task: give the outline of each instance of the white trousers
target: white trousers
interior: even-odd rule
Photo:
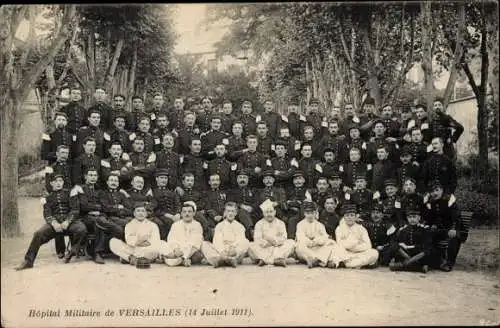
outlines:
[[[197,251],[199,251],[199,247],[194,246],[190,244],[185,244],[181,243],[173,242],[160,241],[159,248],[159,253],[166,258],[165,263],[170,266],[177,266],[183,264],[183,258],[190,258]],[[177,257],[174,253],[177,248],[181,251],[182,255],[181,257]]]
[[[273,264],[276,259],[285,259],[289,257],[294,252],[295,246],[295,240],[287,239],[282,246],[276,246],[262,247],[254,242],[250,243],[248,253],[251,258],[255,260],[261,260],[268,264]]]
[[[124,260],[129,261],[130,256],[138,257],[136,258],[142,257],[146,258],[150,260],[155,260],[159,255],[158,245],[154,245],[142,247],[134,247],[127,244],[121,240],[116,238],[111,238],[109,246],[111,251],[118,256]]]
[[[372,265],[376,263],[378,259],[379,254],[377,250],[372,248],[362,252],[352,252],[346,251],[347,257],[344,261],[346,267],[351,268],[359,268],[366,265]]]
[[[308,259],[318,260],[321,266],[325,266],[330,260],[337,265],[341,261],[346,257],[345,250],[341,247],[334,243],[329,244],[321,246],[308,247],[305,243],[297,243],[295,250],[298,258],[305,261]]]
[[[247,241],[241,243],[235,246],[236,256],[227,256],[227,249],[217,249],[211,242],[204,241],[201,246],[201,251],[203,255],[211,265],[214,265],[218,258],[226,258],[230,259],[234,258],[240,263],[247,253],[250,243]]]

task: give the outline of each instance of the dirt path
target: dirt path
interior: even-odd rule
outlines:
[[[491,325],[500,321],[500,292],[498,274],[457,270],[450,273],[432,272],[427,274],[391,272],[384,268],[373,270],[348,270],[308,269],[300,265],[292,265],[287,268],[243,266],[236,269],[226,268],[214,269],[210,267],[170,268],[156,264],[149,270],[141,270],[113,261],[100,265],[80,259],[68,265],[57,263],[52,243],[42,248],[35,269],[16,273],[12,268],[22,257],[29,241],[28,235],[24,238],[2,241],[2,324],[7,327],[20,326],[40,327],[47,326],[135,326],[198,325],[375,325],[430,324]],[[51,318],[29,317],[30,310],[60,310],[60,316]],[[65,316],[65,309],[101,311],[99,316]],[[126,317],[127,309],[151,310],[153,315],[143,316],[139,311]],[[203,315],[203,309],[218,309],[219,315]],[[232,315],[233,309],[245,309],[250,315]],[[36,225],[23,223],[24,231],[32,232]],[[113,316],[104,316],[107,308],[115,312]]]

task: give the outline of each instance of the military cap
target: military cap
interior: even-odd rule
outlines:
[[[218,113],[214,113],[216,114],[213,114],[210,120],[211,121],[215,120],[216,119],[223,121],[222,120],[222,116]]]
[[[68,119],[68,117],[66,113],[62,112],[56,112],[54,116],[54,118],[58,117],[59,116],[66,117],[64,118]]]
[[[379,118],[377,118],[374,122],[373,124],[374,126],[379,123],[383,124],[385,127],[385,124],[383,120]]]
[[[302,171],[298,171],[298,170],[294,172],[292,176],[292,178],[300,177],[304,177],[304,175]]]
[[[300,103],[300,101],[298,97],[294,96],[288,99],[288,105],[299,105]]]
[[[365,180],[366,182],[366,178],[365,175],[361,174],[357,175],[356,175],[354,180],[356,181],[359,180]]]
[[[359,131],[359,126],[355,124],[350,124],[348,128],[349,133],[352,129],[358,129]],[[381,120],[380,122],[382,122]]]
[[[372,207],[371,211],[374,212],[383,212],[383,204],[380,202],[374,202],[372,206]]]
[[[126,119],[127,116],[125,112],[121,111],[117,111],[119,112],[114,113],[114,117],[113,120],[116,120],[118,118],[122,118]]]
[[[375,105],[375,101],[372,97],[368,96],[367,96],[363,102],[362,106],[369,104],[371,105]]]
[[[270,176],[274,178],[274,172],[271,170],[265,170],[266,171],[263,171],[262,175],[264,176],[262,177]]]
[[[315,104],[319,104],[319,100],[316,98],[312,98],[309,103],[311,104],[309,105]]]
[[[433,190],[437,188],[443,188],[442,184],[439,180],[435,180],[431,182],[429,186],[430,190]]]
[[[420,216],[421,214],[419,210],[412,208],[410,208],[406,210],[406,214],[407,216],[414,215],[418,215]]]
[[[401,156],[408,155],[412,155],[412,153],[411,149],[408,145],[404,145],[406,146],[403,146],[400,154]]]
[[[167,176],[168,178],[169,174],[169,173],[167,169],[157,169],[155,173],[155,177],[162,176]]]
[[[344,203],[341,208],[342,213],[344,214],[351,213],[355,213],[357,212],[357,208],[355,204],[351,203],[347,202],[349,203]]]
[[[250,174],[249,175],[249,170],[244,168],[240,169],[237,173],[237,175],[242,175],[249,176]]]
[[[331,148],[326,148],[323,150],[323,154],[327,152],[333,152],[335,155],[335,151]]]
[[[396,180],[391,178],[389,179],[387,179],[384,183],[384,185],[385,187],[390,186],[397,186]]]
[[[304,204],[303,209],[304,212],[313,212],[317,210],[317,206],[316,203],[310,201],[306,201],[302,204]]]
[[[333,173],[332,175],[331,173],[330,179],[341,179],[340,175],[337,173]]]
[[[133,207],[134,209],[142,207],[147,208],[147,207],[149,203],[147,202],[135,202]]]
[[[425,109],[423,110],[427,112],[427,106],[424,104],[419,103],[419,105],[418,103],[415,107],[416,109],[420,108]]]
[[[416,185],[417,184],[415,179],[411,177],[407,177],[404,181],[405,184],[408,180],[409,181]]]
[[[53,181],[60,177],[61,178],[64,180],[64,175],[60,173],[53,173],[49,175],[50,182],[51,181]]]

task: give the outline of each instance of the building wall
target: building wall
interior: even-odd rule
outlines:
[[[464,131],[457,143],[457,151],[459,156],[471,152],[477,153],[477,147],[471,146],[472,142],[477,142],[477,102],[475,98],[469,98],[451,102],[448,106],[447,113],[464,126]]]
[[[19,133],[19,155],[20,157],[28,155],[30,156],[37,157],[40,152],[41,142],[42,141],[41,137],[44,130],[44,127],[39,108],[39,105],[34,90],[33,90],[25,103],[24,112],[30,112],[23,117]]]

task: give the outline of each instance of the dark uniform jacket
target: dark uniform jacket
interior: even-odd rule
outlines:
[[[80,206],[80,215],[84,216],[89,214],[89,212],[98,211],[103,215],[103,207],[101,203],[101,192],[97,185],[82,184],[81,187],[81,192],[77,192]]]
[[[457,181],[456,168],[450,158],[442,154],[438,154],[433,152],[429,157],[424,163],[421,170],[420,177],[427,188],[432,181],[439,180],[443,186],[446,192],[453,193],[457,186]]]
[[[217,174],[220,176],[220,181],[221,183],[220,188],[225,190],[231,187],[236,178],[236,173],[235,175],[237,165],[230,162],[224,158],[217,158],[212,160],[211,160],[204,164],[204,168],[206,168],[206,181],[208,181],[210,175]]]
[[[240,120],[243,124],[243,136],[247,136],[253,134],[255,134],[256,130],[256,117],[254,114],[250,113],[251,114],[241,114],[240,119]]]
[[[130,143],[132,144],[134,140],[135,140],[137,136],[141,136],[144,140],[144,152],[150,153],[151,152],[155,151],[160,151],[162,147],[161,141],[159,137],[156,137],[151,134],[152,133],[146,132],[137,131],[132,133],[129,136]]]
[[[386,218],[393,224],[397,227],[401,227],[404,222],[402,208],[402,202],[399,196],[396,195],[391,197],[387,196],[382,199],[383,212]]]
[[[321,175],[320,170],[321,165],[319,160],[312,158],[303,158],[298,161],[299,167],[299,171],[300,169],[303,173],[306,181],[305,186],[310,189],[312,189],[315,187],[316,181]]]
[[[276,173],[275,171],[279,171],[279,173],[274,175],[275,179],[275,185],[278,187],[287,187],[291,186],[291,179],[293,172],[293,168],[291,165],[289,160],[285,158],[274,157],[274,158],[266,160],[266,164],[272,164],[267,166],[272,169],[272,171]]]
[[[297,139],[301,139],[303,134],[303,129],[306,123],[306,117],[300,114],[294,112],[290,112],[292,113],[289,113],[285,121],[283,116],[282,115],[282,120],[288,125],[290,132],[291,136],[292,136]]]
[[[107,131],[108,130],[112,127],[113,122],[111,118],[111,111],[113,110],[108,104],[101,102],[97,102],[87,110],[87,114],[86,117],[88,117],[88,113],[91,111],[95,110],[99,112],[100,114],[100,125],[99,123],[100,128]]]
[[[236,115],[232,114],[221,114],[222,125],[221,129],[222,131],[228,133],[226,134],[231,134],[232,132],[232,126],[233,122],[237,120],[238,118]]]
[[[168,118],[168,111],[165,106],[158,108],[154,108],[146,113],[148,115],[149,115],[151,123],[151,129],[153,129],[157,127],[156,122],[157,116],[159,116],[161,114],[166,114]]]
[[[432,239],[430,231],[428,227],[421,224],[413,225],[409,225],[407,224],[400,228],[397,233],[395,237],[395,242],[399,244],[400,243],[404,243],[408,246],[416,246],[410,249],[406,249],[405,251],[408,255],[413,256],[421,252],[425,252],[428,254],[432,245]]]
[[[94,168],[99,174],[101,171],[101,158],[94,154],[83,154],[75,159],[72,169],[72,176],[73,176],[72,180],[73,184],[82,184],[84,180],[83,176],[87,168]]]
[[[151,189],[149,188],[143,188],[142,190],[138,190],[133,188],[131,188],[126,191],[129,196],[129,199],[133,207],[134,205],[138,203],[143,203],[148,212],[152,213],[153,211],[157,206],[157,202],[155,198],[153,197],[153,193]]]
[[[68,145],[70,152],[70,158],[75,157],[74,152],[74,136],[65,129],[55,129],[51,134],[44,133],[42,136],[41,159],[49,161],[49,164],[56,162],[56,155],[57,147],[61,145]]]
[[[49,225],[55,219],[59,224],[66,220],[70,222],[76,219],[78,215],[79,211],[79,207],[78,198],[74,197],[70,197],[70,190],[65,188],[60,190],[51,192],[46,198],[43,207],[43,215],[45,220]]]
[[[194,201],[197,207],[197,211],[199,212],[203,210],[205,210],[206,204],[206,202],[205,195],[201,192],[195,189],[188,189],[183,187],[184,192],[182,196],[179,196],[180,200],[181,205],[182,204],[187,201]]]
[[[265,112],[260,115],[261,116],[261,120],[267,123],[268,127],[268,133],[271,138],[274,139],[278,136],[280,124],[281,124],[281,116],[277,113],[272,111],[270,112]]]
[[[299,158],[301,146],[301,142],[300,140],[295,138],[295,137],[290,136],[289,138],[278,138],[285,143],[287,152],[286,153],[286,158],[290,159],[295,158]]]
[[[335,230],[337,227],[339,223],[341,218],[335,211],[333,212],[329,212],[325,209],[320,212],[319,217],[319,222],[323,223],[325,226],[328,235],[332,236],[333,239],[335,239]]]
[[[307,197],[306,196],[306,192],[308,192],[308,189],[304,186],[302,187],[294,187],[289,189],[287,193],[287,207],[289,208],[294,207],[298,209],[302,208],[302,204]]]
[[[53,174],[62,174],[64,181],[64,188],[70,189],[73,186],[71,169],[71,165],[66,161],[64,162],[60,161],[56,161],[56,162],[49,166],[45,167],[45,186],[47,191],[50,192],[52,191],[52,187],[50,184],[50,180],[49,176]]]
[[[221,131],[211,130],[209,131],[201,134],[202,153],[207,154],[210,152],[213,152],[216,145],[223,143],[223,144],[228,145],[229,143],[229,135],[226,133]]]
[[[313,126],[315,135],[321,137],[325,131],[328,126],[328,124],[326,120],[321,114],[313,112],[312,112],[307,115],[306,116],[306,122]]]
[[[191,140],[196,137],[199,137],[199,132],[193,128],[189,127],[184,127],[184,128],[178,131],[178,135],[177,139],[178,149],[179,154],[185,155],[190,153],[190,148]]]
[[[326,133],[319,142],[317,152],[317,156],[322,159],[325,149],[332,149],[335,154],[337,160],[342,160],[346,157],[344,153],[346,145],[344,144],[345,138],[343,135],[331,135],[330,133]]]
[[[244,154],[243,151],[246,147],[247,148],[245,137],[237,138],[233,135],[228,138],[228,143],[229,143],[227,147],[227,157],[229,161],[235,162]]]
[[[371,220],[364,220],[362,224],[366,229],[370,238],[371,243],[373,248],[380,246],[388,246],[391,244],[391,240],[395,237],[395,229],[393,228],[394,232],[389,235],[387,233],[391,226],[393,226],[391,223],[383,220],[378,221],[380,222],[375,222]]]
[[[325,190],[327,191],[321,192],[316,188],[314,189],[310,189],[309,191],[311,195],[312,200],[318,205],[318,210],[320,211],[324,209],[324,205],[327,198],[331,197],[333,195],[330,191],[330,189]]]
[[[364,220],[369,218],[371,212],[373,201],[373,192],[368,189],[361,190],[357,189],[352,191],[350,197],[352,202],[356,204],[358,212]]]
[[[93,137],[96,141],[96,148],[95,152],[97,156],[103,157],[105,153],[104,152],[104,131],[99,128],[92,126],[85,126],[80,128],[77,134],[76,139],[76,145],[75,143],[76,149],[73,155],[77,156],[84,153],[83,146],[84,142],[87,137]]]
[[[359,162],[350,162],[346,164],[339,167],[344,186],[354,187],[355,178],[359,176],[365,176],[368,181],[367,185],[371,185],[369,180],[371,177],[369,176],[370,172],[369,167],[370,164],[366,164]]]
[[[178,110],[174,108],[172,108],[168,113],[168,117],[170,125],[171,128],[176,130],[177,131],[181,130],[184,126],[184,110]]]
[[[228,195],[225,191],[218,189],[209,189],[206,193],[206,198],[205,211],[208,217],[213,220],[217,216],[222,216],[224,211],[224,207],[227,200]]]
[[[210,125],[213,114],[214,113],[207,112],[203,110],[202,111],[198,111],[196,114],[196,124],[199,129],[201,133],[206,132],[210,129]]]
[[[401,202],[403,211],[404,214],[408,210],[415,210],[419,211],[422,215],[424,212],[424,203],[423,198],[420,194],[416,193],[412,193],[414,194],[403,194],[401,198]]]
[[[436,112],[430,126],[431,134],[431,139],[435,137],[441,137],[445,143],[456,143],[460,137],[464,130],[463,126],[449,115],[444,113]],[[424,139],[426,141],[430,143],[432,141]],[[451,130],[454,129],[454,132]],[[450,142],[447,140],[450,139]]]
[[[126,130],[117,130],[116,128],[109,131],[110,132],[105,132],[103,133],[104,143],[104,151],[107,157],[107,155],[110,147],[113,142],[120,142],[121,145],[124,152],[130,152],[131,150],[131,143],[129,137],[129,132]]]
[[[187,173],[193,173],[195,181],[194,188],[197,190],[202,190],[206,189],[208,179],[207,181],[205,178],[205,172],[203,167],[204,159],[200,154],[195,154],[191,153],[184,156],[183,161],[181,166],[182,170],[182,174]]]
[[[126,122],[126,129],[129,131],[135,131],[137,130],[139,121],[142,116],[147,116],[148,114],[140,110],[132,109],[132,111],[127,113]]]
[[[237,165],[238,170],[241,169],[248,169],[250,177],[251,185],[254,186],[261,182],[262,173],[256,173],[255,170],[256,167],[260,167],[263,171],[266,167],[266,159],[264,155],[256,151],[252,152],[248,151],[243,154],[238,160]]]
[[[430,226],[435,225],[438,229],[442,229],[446,231],[446,232],[451,229],[459,230],[460,224],[460,211],[456,203],[456,199],[454,195],[447,194],[443,194],[441,198],[437,200],[429,200],[426,204],[426,210],[424,216],[424,220],[426,224]]]
[[[420,173],[420,167],[411,162],[408,164],[401,164],[397,171],[398,184],[401,190],[401,188],[407,178],[412,178],[417,181],[417,187],[419,187],[421,183],[421,181],[419,181]]]
[[[130,161],[132,164],[131,177],[134,175],[138,175],[142,176],[146,180],[151,180],[156,168],[156,156],[154,152],[148,153],[144,151],[142,152],[131,152],[129,155]]]
[[[321,165],[323,173],[321,175],[325,177],[329,178],[334,174],[340,174],[339,168],[339,164],[335,162],[323,162],[319,165]]]
[[[427,151],[428,144],[424,142],[416,143],[417,142],[412,142],[408,144],[412,155],[412,162],[414,161],[418,162],[421,167],[425,161],[428,157],[429,153]]]
[[[350,116],[352,117],[347,117],[339,122],[339,133],[349,136],[349,128],[352,126],[360,127],[361,125],[361,120],[360,118],[355,116]]]
[[[385,136],[387,137],[400,138],[400,135],[401,125],[398,121],[397,118],[393,117],[393,118],[386,119],[382,119],[383,122],[386,128]]]
[[[71,102],[59,110],[66,114],[68,118],[68,122],[67,129],[71,134],[76,134],[79,128],[86,125],[87,113],[85,109],[80,102]]]
[[[159,218],[163,216],[168,213],[169,214],[174,215],[180,212],[181,206],[178,195],[173,191],[167,189],[167,187],[158,187],[152,190],[153,194],[153,198],[156,202],[156,206],[153,211],[153,215]]]
[[[371,181],[371,189],[377,191],[384,191],[384,182],[388,179],[396,178],[397,174],[397,167],[389,160],[387,159],[382,161],[377,161],[373,166],[371,173],[372,174]]]
[[[239,187],[233,188],[229,194],[228,195],[228,200],[236,203],[239,205],[243,204],[244,205],[250,205],[253,209],[256,205],[256,203],[257,193],[253,190],[247,186],[245,187]]]
[[[266,135],[268,136],[262,138],[261,136],[258,136],[258,140],[257,151],[262,154],[268,158],[270,157],[274,157],[274,147],[273,149],[274,140],[270,135]]]
[[[399,156],[399,150],[397,145],[398,144],[386,141],[386,136],[381,138],[375,137],[373,141],[367,144],[367,163],[375,164],[378,161],[377,156],[377,147],[384,146],[389,154],[388,159],[394,163],[398,163],[400,161]]]
[[[156,169],[167,169],[169,173],[169,182],[173,182],[171,184],[177,186],[181,176],[181,170],[180,155],[173,151],[164,149],[165,150],[160,151],[156,153]]]
[[[105,183],[109,175],[114,171],[119,171],[120,181],[120,185],[123,182],[129,181],[131,178],[131,174],[133,170],[132,167],[126,165],[131,161],[123,158],[124,156],[120,158],[115,158],[111,157],[106,159],[101,160],[101,182]]]
[[[258,206],[268,199],[274,202],[277,202],[281,207],[286,201],[286,194],[285,189],[278,187],[265,187],[261,189],[258,191],[256,199],[257,199],[256,205]]]
[[[100,195],[100,200],[102,207],[102,211],[109,217],[117,217],[124,218],[133,216],[133,212],[132,205],[126,193],[121,191],[117,189],[107,189],[105,190],[101,190]],[[119,205],[123,205],[123,208],[118,208]]]

